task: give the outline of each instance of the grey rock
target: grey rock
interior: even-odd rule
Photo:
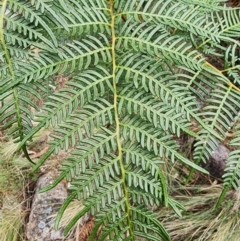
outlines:
[[[54,220],[53,216],[56,214],[64,200],[66,199],[67,195],[67,190],[66,186],[62,183],[58,184],[56,187],[44,193],[39,193],[40,189],[47,186],[52,183],[55,178],[53,173],[49,172],[40,177],[36,185],[36,191],[32,202],[32,206],[29,218],[29,222],[27,224],[26,231],[26,235],[29,241],[46,241],[63,240],[64,238],[62,230],[54,230],[53,226],[54,224]]]
[[[230,151],[227,147],[221,144],[220,143],[215,151],[214,149],[214,151],[206,166],[206,168],[210,173],[210,175],[217,178],[221,178],[223,174]]]
[[[39,228],[42,229],[46,227],[46,223],[42,221],[40,221],[38,225]]]

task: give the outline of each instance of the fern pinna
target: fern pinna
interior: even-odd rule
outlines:
[[[239,127],[236,123],[239,111],[240,96],[239,59],[238,55],[239,47],[240,18],[239,9],[226,8],[222,0],[203,1],[195,0],[61,0],[3,0],[0,4],[0,30],[1,50],[0,57],[1,99],[2,103],[0,120],[15,140],[20,142],[18,150],[22,149],[31,162],[27,152],[27,144],[41,128],[53,127],[49,149],[32,168],[37,170],[52,154],[60,149],[71,150],[70,154],[62,164],[59,175],[53,184],[42,191],[52,188],[65,178],[70,184],[71,193],[60,210],[56,222],[56,228],[64,212],[71,201],[77,198],[84,200],[84,207],[69,224],[66,228],[65,233],[69,231],[81,216],[88,212],[95,216],[95,226],[88,240],[94,240],[100,227],[103,227],[97,240],[170,240],[169,236],[151,208],[164,205],[172,208],[180,215],[181,205],[169,196],[168,184],[164,166],[180,162],[202,172],[207,172],[196,164],[207,160],[219,141],[223,140],[234,127],[239,134]],[[240,156],[239,151],[233,151],[226,172],[226,187],[239,187],[239,176],[238,172]],[[195,163],[179,152],[179,147],[176,141],[182,132],[196,138],[194,157]],[[55,76],[63,76],[67,81],[60,86]],[[192,129],[192,118],[198,123],[199,128],[197,132]],[[221,64],[210,62],[213,55]],[[33,118],[37,125],[33,126]]]

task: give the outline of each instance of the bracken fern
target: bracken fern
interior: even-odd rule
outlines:
[[[167,180],[164,171],[164,164],[180,162],[191,167],[190,179],[194,170],[207,172],[196,164],[206,162],[220,141],[224,140],[234,128],[236,134],[231,145],[239,146],[239,121],[240,101],[239,52],[240,14],[239,10],[226,7],[222,0],[124,0],[3,0],[0,4],[0,62],[1,112],[0,121],[14,139],[20,143],[18,150],[22,149],[28,159],[27,144],[41,128],[52,126],[53,130],[48,150],[32,168],[36,170],[54,153],[62,149],[72,151],[62,164],[59,175],[53,183],[41,191],[49,190],[66,178],[70,184],[70,194],[60,209],[56,222],[56,228],[64,212],[71,201],[77,198],[84,200],[84,207],[66,227],[65,234],[69,231],[81,216],[88,212],[95,216],[95,226],[88,240],[94,240],[100,227],[103,227],[97,240],[136,240],[143,238],[150,240],[170,240],[169,236],[152,210],[152,206],[171,206],[179,215],[183,207],[169,196]],[[230,155],[224,177],[224,190],[219,202],[230,187],[239,188],[240,151],[235,149]],[[180,152],[176,140],[183,132],[197,140],[194,149],[194,163]],[[51,88],[58,85],[56,76],[62,76],[68,80],[57,89]],[[192,119],[199,125],[198,130],[194,131],[192,127]],[[214,58],[221,63],[210,61]],[[33,119],[38,125],[33,126]],[[40,107],[37,101],[43,103]]]

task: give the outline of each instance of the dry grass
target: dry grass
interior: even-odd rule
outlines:
[[[11,140],[3,140],[5,141],[0,143],[1,147],[0,154],[1,157],[0,162],[0,241],[25,241],[24,229],[26,214],[27,216],[27,210],[24,210],[25,198],[25,187],[30,166],[28,161],[20,156],[14,155],[13,154],[18,146]]]
[[[18,200],[13,196],[8,196],[7,198],[6,196],[2,207],[0,213],[0,233],[1,241],[25,241],[23,228],[24,226],[24,220],[27,214],[27,213],[22,210],[22,204],[18,202]]]
[[[75,215],[81,211],[84,207],[81,201],[75,200],[72,202],[71,202],[65,211],[62,218],[60,222],[59,229],[64,229],[67,225],[74,217]],[[66,238],[66,239],[70,239],[74,241],[80,241],[79,237],[86,233],[84,228],[87,223],[88,223],[90,219],[90,215],[89,214],[85,214],[85,216],[77,221],[77,222],[70,233],[68,235]],[[55,218],[57,214],[51,217],[53,217]],[[83,241],[85,240],[80,240]]]
[[[172,241],[240,241],[240,230],[239,201],[235,196],[233,192],[228,194],[222,207],[221,210],[216,211],[214,208],[221,191],[221,185],[190,187],[185,189],[190,193],[173,197],[185,206],[186,210],[182,213],[182,217],[179,217],[169,209],[161,209],[159,212],[159,219],[163,224],[172,238]]]

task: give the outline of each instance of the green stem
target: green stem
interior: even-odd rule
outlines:
[[[221,207],[222,202],[225,197],[227,192],[229,189],[228,185],[227,187],[224,188],[219,198],[215,207],[216,210],[219,209],[220,205]]]
[[[4,17],[6,9],[7,4],[7,0],[3,0],[0,15],[0,40],[8,67],[11,77],[12,81],[16,80],[15,79],[15,76],[13,68],[11,61],[11,58],[8,51],[7,46],[5,42],[3,31],[4,25]],[[21,140],[24,138],[22,121],[20,108],[19,103],[18,93],[16,88],[13,88],[13,96],[15,105],[16,113],[18,128],[19,135]],[[35,164],[31,159],[28,154],[27,150],[26,145],[23,145],[22,149],[27,159],[33,164]]]
[[[129,197],[128,188],[126,181],[126,171],[124,165],[123,158],[123,154],[121,142],[120,131],[120,125],[117,107],[117,95],[116,74],[116,65],[115,46],[116,42],[115,29],[115,25],[114,4],[114,0],[109,0],[110,8],[111,23],[112,41],[112,76],[113,80],[114,96],[114,107],[116,127],[116,135],[118,150],[118,154],[120,165],[121,172],[123,183],[123,190],[125,198],[126,211],[127,215],[127,224],[129,228],[129,234],[132,240],[134,241],[134,236],[131,219],[131,206],[129,201]]]

